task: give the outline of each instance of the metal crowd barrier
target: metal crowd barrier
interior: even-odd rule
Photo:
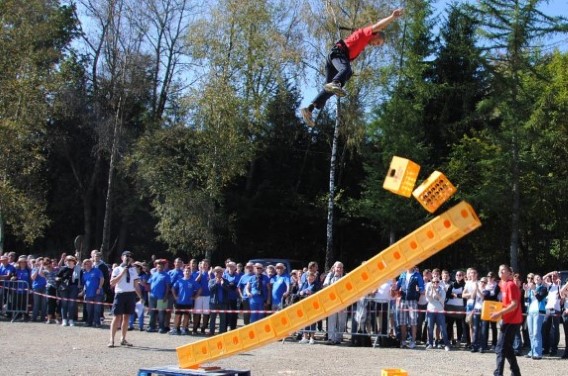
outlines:
[[[29,315],[29,298],[30,294],[29,285],[26,281],[0,281],[0,285],[3,313],[6,317],[11,318],[12,322],[16,321],[20,316]]]
[[[391,307],[390,300],[379,299],[372,297],[366,297],[361,299],[354,305],[351,320],[351,339],[366,336],[375,340],[371,341],[373,347],[379,346],[382,338],[389,337],[389,331],[395,331],[391,326]]]

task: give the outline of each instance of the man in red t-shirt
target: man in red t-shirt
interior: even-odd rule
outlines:
[[[521,374],[516,358],[515,352],[513,348],[514,336],[523,320],[521,308],[521,297],[520,290],[516,284],[512,281],[512,271],[508,265],[501,265],[499,268],[499,273],[501,280],[499,284],[502,298],[501,299],[503,305],[502,309],[491,314],[491,319],[501,317],[502,319],[499,337],[495,350],[497,358],[497,367],[494,372],[495,376],[503,376],[505,358],[509,362],[512,376],[520,376]]]
[[[335,43],[328,56],[326,62],[326,83],[323,89],[312,102],[309,106],[301,109],[300,111],[307,125],[311,127],[315,125],[312,119],[312,113],[314,109],[322,109],[329,98],[335,94],[340,98],[348,94],[343,87],[352,74],[350,62],[354,60],[365,48],[367,45],[380,46],[385,42],[385,35],[383,31],[388,25],[403,14],[403,9],[397,9],[389,16],[382,19],[373,25],[356,30],[346,38]]]

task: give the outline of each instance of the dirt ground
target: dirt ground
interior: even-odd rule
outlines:
[[[0,320],[1,375],[136,375],[140,367],[177,365],[176,347],[196,340],[202,337],[180,336],[134,331],[128,332],[127,339],[135,345],[129,348],[125,347],[107,348],[109,328],[99,329],[83,327],[79,324],[75,327],[64,327],[42,323],[12,323]],[[209,365],[230,369],[250,370],[252,376],[295,375],[355,376],[381,375],[381,369],[394,368],[403,369],[413,376],[467,375],[471,376],[492,375],[495,365],[495,354],[491,352],[482,354],[469,352],[464,349],[453,349],[449,353],[442,350],[425,350],[423,345],[413,350],[406,349],[349,347],[347,343],[340,346],[328,346],[319,341],[314,345],[299,344],[291,340],[284,342],[280,341],[258,349],[217,361]],[[524,375],[568,375],[568,361],[555,357],[546,357],[541,360],[534,360],[521,357],[517,359]],[[564,350],[564,338],[562,334],[560,352]]]

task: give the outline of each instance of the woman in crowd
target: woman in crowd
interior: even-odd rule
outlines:
[[[530,339],[530,344],[531,348],[526,357],[534,359],[542,359],[542,327],[544,320],[544,316],[546,313],[546,298],[548,294],[548,290],[543,284],[541,276],[537,274],[535,274],[526,286],[525,295],[528,302],[528,312],[526,320]]]
[[[57,293],[57,287],[56,280],[57,272],[54,268],[54,262],[48,258],[44,258],[43,263],[43,267],[39,273],[42,273],[46,280],[46,292],[48,296],[47,303],[47,317],[46,324],[56,323],[57,301],[56,297]]]
[[[450,351],[450,342],[448,338],[444,310],[444,304],[446,296],[446,293],[444,289],[440,284],[440,280],[438,275],[434,274],[431,283],[428,283],[426,287],[427,311],[428,339],[428,344],[426,349],[434,349],[434,328],[435,324],[440,329],[445,350],[446,351]]]
[[[448,336],[454,345],[460,341],[465,333],[464,329],[465,327],[465,306],[462,294],[465,286],[464,275],[463,271],[460,270],[456,272],[455,281],[450,283],[446,294],[447,301],[446,302],[446,310],[450,310],[453,312],[448,312],[447,317],[447,330]],[[453,336],[453,328],[455,322],[457,329],[456,337]]]
[[[40,318],[39,321],[45,320],[47,307],[47,300],[45,296],[46,292],[47,280],[43,272],[44,264],[44,259],[40,257],[37,258],[31,273],[33,296],[33,305],[32,316],[31,321],[36,322],[39,314]]]
[[[64,265],[57,273],[56,280],[58,287],[58,295],[60,299],[61,310],[62,326],[75,326],[74,319],[77,308],[77,304],[76,300],[79,292],[80,274],[80,269],[77,264],[77,259],[73,256],[65,256]]]

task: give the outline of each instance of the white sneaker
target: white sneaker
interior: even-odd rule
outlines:
[[[303,338],[298,342],[301,344],[305,344],[309,343],[309,340],[307,338]]]
[[[416,341],[410,341],[409,345],[407,346],[411,349],[414,349],[416,345],[415,342]]]
[[[69,326],[74,327],[75,325],[73,320],[69,320]]]
[[[433,349],[434,347],[434,346],[429,344],[428,346],[427,344],[426,350]]]
[[[66,319],[63,319],[62,322],[61,326],[68,326],[68,323]]]
[[[309,343],[310,344],[315,344],[315,342],[313,338],[310,338]]]
[[[445,346],[444,350],[445,348],[445,351],[450,351],[450,347],[449,346]]]
[[[324,85],[324,91],[332,93],[339,97],[343,97],[347,96],[348,92],[343,89],[339,83],[335,82],[331,82]]]

